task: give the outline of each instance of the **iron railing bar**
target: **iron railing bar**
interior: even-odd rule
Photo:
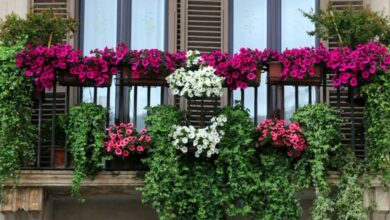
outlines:
[[[165,104],[165,100],[164,102],[165,98],[165,89],[162,85],[160,88],[161,88],[160,93],[160,102],[161,106],[163,104]]]
[[[94,87],[94,92],[93,101],[96,105],[97,103],[97,87]]]
[[[299,90],[298,86],[295,86],[295,111],[297,111],[299,106]]]
[[[54,168],[55,147],[55,143],[56,121],[56,86],[56,82],[54,79],[54,83],[52,93],[53,104],[52,109],[52,126],[51,143],[51,150],[50,167],[53,168]]]
[[[242,88],[240,91],[241,91],[241,105],[244,106],[245,106],[245,92]]]
[[[147,86],[147,107],[150,107],[151,101],[151,87],[149,86]]]
[[[67,146],[68,142],[66,133],[65,132],[65,136],[64,151],[64,166],[67,167],[68,167],[68,151]],[[69,110],[70,96],[69,98],[70,94],[70,87],[68,86],[66,86],[66,97],[65,110],[65,114],[67,114]]]
[[[138,90],[138,86],[134,86],[134,108],[133,106],[134,110],[133,121],[135,127],[137,127],[137,106]]]
[[[254,87],[254,124],[256,127],[258,120],[258,115],[257,117],[258,111],[258,87]]]
[[[110,110],[111,112],[110,105],[110,96],[111,90],[110,92],[111,87],[107,87],[107,93],[106,97],[107,95],[106,105],[108,110],[106,118],[106,127],[108,127],[110,123]]]
[[[42,123],[42,105],[44,92],[43,90],[42,94],[39,94],[38,112],[38,137],[37,160],[37,168],[40,168],[41,164],[41,145]]]
[[[310,86],[308,87],[309,93],[309,103],[311,106],[312,102],[312,86]]]

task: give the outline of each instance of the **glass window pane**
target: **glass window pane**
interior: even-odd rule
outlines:
[[[303,16],[301,10],[307,12],[315,8],[315,0],[298,0],[300,1],[292,0],[282,0],[282,16],[281,21],[282,31],[281,29],[282,34],[281,38],[282,40],[281,44],[283,49],[288,48],[295,48],[307,46],[315,46],[315,37],[307,35],[307,31],[311,31],[314,30],[314,24],[308,19]]]
[[[131,30],[131,49],[147,49],[156,48],[164,51],[165,33],[165,0],[143,0],[141,1],[132,1]],[[144,122],[143,118],[146,114],[146,110],[144,109],[147,105],[147,87],[138,87],[137,96],[131,95],[129,102],[130,104],[129,108],[130,118],[134,118],[134,111],[137,115],[137,128],[144,128]],[[161,87],[155,87],[150,89],[150,102],[151,106],[160,104],[161,96]],[[137,98],[137,106],[135,107],[133,98]]]
[[[240,48],[245,47],[253,49],[262,49],[267,47],[267,0],[234,0],[233,9],[233,51],[238,52]],[[258,88],[257,115],[258,120],[265,118],[267,113],[267,97],[266,74],[263,74],[261,84]],[[254,88],[249,88],[245,90],[245,102],[244,100],[245,107],[249,109],[252,117],[254,117],[255,102],[254,99]],[[240,90],[233,91],[233,100],[241,100],[241,94]]]
[[[84,10],[83,27],[83,32],[84,36],[83,43],[83,51],[84,55],[89,55],[90,51],[96,48],[102,49],[105,47],[114,47],[117,42],[117,0],[84,0],[85,4]],[[110,111],[110,122],[114,123],[115,107],[115,83],[112,83],[110,90]],[[107,107],[107,88],[97,88],[97,103]],[[83,88],[83,102],[93,102],[94,98],[94,88]]]
[[[301,10],[306,12],[315,9],[315,0],[302,0],[298,1],[294,0],[282,0],[282,27],[281,34],[282,32],[281,40],[282,40],[281,44],[283,49],[290,48],[298,48],[308,46],[315,46],[315,36],[309,36],[306,32],[314,30],[314,24],[308,19],[303,16]],[[284,91],[285,109],[285,113],[284,117],[289,120],[291,116],[295,111],[295,88],[290,86],[286,86]],[[309,103],[309,96],[307,87],[299,87],[298,92],[298,103],[300,107]]]
[[[132,23],[131,32],[132,30],[131,43],[132,49],[138,49],[153,48],[164,49],[164,43],[165,41],[164,37],[165,19],[165,0],[144,0],[140,1],[138,0],[136,1],[132,1],[132,14],[131,18],[132,20],[131,25]]]

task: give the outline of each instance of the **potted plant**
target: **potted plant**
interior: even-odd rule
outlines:
[[[286,148],[288,156],[293,157],[300,157],[303,151],[305,151],[307,147],[306,140],[302,137],[300,125],[297,123],[292,123],[286,124],[285,120],[280,120],[275,118],[273,119],[266,119],[262,122],[258,124],[257,128],[258,136],[256,147],[259,149],[269,144],[276,148]]]
[[[348,87],[350,90],[348,101],[353,101],[357,103],[361,102],[365,103],[360,99],[364,98],[360,92],[360,87],[373,81],[379,74],[383,74],[383,71],[387,71],[388,67],[390,64],[390,56],[386,47],[380,44],[372,42],[366,44],[358,45],[355,50],[346,47],[342,49],[338,48],[329,52],[329,58],[326,65],[329,70],[335,74],[332,79],[334,88],[343,87]]]
[[[55,125],[55,133],[54,138],[55,142],[54,151],[54,159],[53,157],[55,169],[56,168],[65,168],[65,137],[66,135],[64,129],[64,117],[65,116],[61,115],[56,118]],[[52,135],[53,127],[52,121],[44,121],[41,128],[42,131],[41,136],[41,145],[50,146],[51,146],[52,142]],[[49,154],[52,148],[48,148],[50,149]]]
[[[65,130],[68,140],[69,148],[72,158],[72,165],[74,169],[74,174],[72,184],[72,197],[81,198],[80,189],[81,182],[86,178],[95,176],[103,167],[103,163],[104,159],[108,158],[104,153],[103,144],[105,136],[105,126],[107,110],[101,106],[93,103],[81,103],[71,107],[65,119]]]
[[[152,139],[147,133],[147,129],[142,129],[139,133],[132,123],[122,123],[119,125],[114,125],[107,128],[107,137],[104,143],[104,147],[106,152],[113,155],[114,159],[110,161],[109,168],[112,169],[129,169],[134,168],[135,165],[139,165],[140,160],[146,153],[149,148]]]
[[[286,49],[280,56],[276,56],[279,62],[274,61],[269,63],[268,79],[268,83],[275,85],[313,85],[320,86],[322,81],[324,69],[322,64],[328,59],[327,51],[322,45],[318,48],[308,48],[308,47],[297,49]],[[269,55],[264,55],[266,61]],[[269,51],[271,54],[276,52]]]
[[[262,62],[259,62],[260,55],[260,51],[256,49],[252,50],[248,48],[241,48],[239,52],[234,54],[231,58],[228,53],[223,53],[218,50],[214,51],[209,54],[203,54],[202,57],[203,61],[201,62],[205,65],[214,66],[216,74],[225,78],[224,86],[234,90],[238,88],[243,89],[250,87],[256,87],[260,85],[262,65]]]
[[[218,154],[219,151],[217,147],[218,144],[224,136],[224,132],[220,129],[228,119],[225,116],[221,115],[220,116],[212,118],[211,121],[212,124],[204,128],[196,128],[192,126],[179,126],[177,125],[173,126],[173,132],[168,136],[171,138],[173,146],[182,153],[188,155],[195,156],[196,159],[204,155],[208,158],[210,158],[214,155]]]
[[[134,86],[168,86],[165,78],[175,71],[179,66],[183,66],[186,60],[186,56],[183,52],[179,52],[171,54],[161,51],[157,49],[144,49],[142,50],[132,50],[128,52],[125,57],[122,65],[122,69],[121,82],[123,85]]]

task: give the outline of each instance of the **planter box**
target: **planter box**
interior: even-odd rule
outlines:
[[[147,166],[144,164],[143,164],[141,160],[146,157],[146,153],[142,153],[144,154],[130,154],[128,157],[124,158],[114,157],[114,159],[107,161],[107,169],[110,170],[147,170]]]
[[[261,68],[262,70],[261,66],[255,73],[256,77],[254,80],[249,81],[249,80],[247,81],[248,85],[248,87],[256,87],[260,86],[261,78]]]
[[[63,147],[57,146],[56,148],[55,146],[54,155],[54,164],[55,168],[65,168],[65,149]]]
[[[64,86],[68,86],[87,87],[97,87],[94,81],[90,80],[91,79],[86,79],[83,83],[78,79],[77,75],[73,75],[66,71],[60,71],[58,75],[58,81],[60,85]],[[112,75],[111,75],[108,81],[107,80],[104,84],[99,86],[100,87],[110,87],[112,83]]]
[[[151,74],[144,75],[140,75],[139,78],[133,78],[131,75],[131,70],[129,66],[126,66],[122,67],[122,72],[121,81],[122,85],[133,86],[163,86],[167,87],[168,85],[167,80],[166,82],[166,77],[170,75],[171,73]]]
[[[324,69],[322,65],[314,65],[314,72],[315,72],[314,76],[301,79],[288,78],[287,80],[284,80],[280,78],[280,74],[282,71],[282,64],[279,62],[274,61],[276,62],[269,62],[268,65],[268,84],[273,85],[293,85],[314,86],[320,86],[322,85],[323,71]]]

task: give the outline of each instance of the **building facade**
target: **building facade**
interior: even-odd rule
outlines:
[[[318,39],[306,34],[315,27],[309,20],[303,17],[300,10],[307,11],[325,8],[330,4],[341,9],[349,5],[357,7],[367,6],[376,11],[383,11],[385,15],[390,15],[390,0],[206,0],[0,0],[0,17],[13,12],[23,16],[30,10],[38,12],[51,7],[59,15],[75,17],[80,23],[80,28],[69,42],[87,54],[94,48],[114,47],[118,42],[125,42],[131,49],[154,48],[171,51],[186,50],[190,49],[205,52],[220,50],[227,52],[237,52],[241,47],[256,48],[272,48],[280,51],[289,48],[320,45]],[[55,169],[53,158],[46,158],[44,154],[53,155],[45,149],[55,145],[51,142],[48,146],[39,146],[40,155],[36,167],[23,170],[18,189],[6,191],[8,201],[0,206],[0,220],[33,219],[41,220],[90,219],[98,220],[102,219],[158,219],[156,212],[150,207],[141,203],[139,193],[134,189],[142,184],[142,180],[136,178],[136,171],[108,169],[102,172],[93,180],[86,180],[82,185],[82,192],[87,200],[83,205],[69,197],[73,171],[66,169]],[[49,112],[38,119],[50,121],[54,116],[50,112],[64,113],[73,104],[79,102],[94,102],[110,108],[108,124],[118,121],[130,121],[135,123],[138,128],[144,127],[143,117],[146,113],[143,107],[161,104],[175,104],[186,109],[191,109],[200,103],[191,103],[175,98],[163,87],[120,87],[114,82],[110,88],[80,88],[58,87],[53,91],[46,91],[47,95],[45,102],[51,103],[50,107],[40,106],[36,111]],[[289,118],[298,107],[311,103],[322,102],[341,105],[346,115],[351,114],[346,103],[335,103],[333,97],[337,94],[331,87],[297,86],[274,87],[266,84],[265,74],[259,87],[236,91],[218,101],[218,105],[228,105],[238,100],[248,108],[255,123],[277,112],[284,118]],[[368,207],[370,200],[377,200],[377,211],[371,214],[373,220],[390,220],[390,193],[383,190],[378,182],[373,181],[373,192],[366,192],[365,203]],[[304,209],[301,219],[310,219],[308,214],[315,193],[308,190],[297,194]],[[365,157],[364,143],[354,142],[354,150],[359,157]],[[356,109],[355,117],[362,118],[361,109]],[[337,182],[337,173],[329,177],[330,181]],[[333,46],[332,42],[321,42],[329,47]],[[345,140],[345,144],[349,144],[354,137]]]

